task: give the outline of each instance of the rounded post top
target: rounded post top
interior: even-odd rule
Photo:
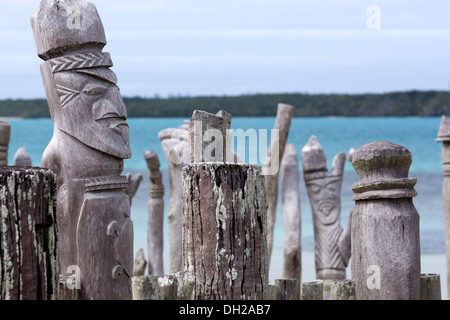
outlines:
[[[361,200],[395,198],[408,198],[416,196],[417,192],[413,189],[418,179],[412,178],[408,178],[409,169],[412,162],[412,155],[410,151],[404,147],[390,142],[378,141],[363,145],[355,151],[352,157],[352,164],[359,177],[359,182],[355,183],[352,187],[355,194],[352,200]]]

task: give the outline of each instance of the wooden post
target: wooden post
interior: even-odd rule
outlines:
[[[265,204],[264,179],[261,175],[261,167],[255,165],[224,163],[197,163],[186,166],[183,170],[183,246],[185,270],[190,272],[195,276],[196,282],[194,297],[199,300],[229,300],[264,299],[267,285],[267,276],[265,268],[266,258],[264,225],[266,208]]]
[[[440,275],[438,274],[421,274],[420,289],[420,300],[442,300],[441,294]]]
[[[334,280],[331,282],[331,286],[330,290],[331,300],[355,300],[355,288],[354,281],[349,279],[346,279],[342,280]]]
[[[409,168],[412,161],[412,155],[406,148],[389,142],[373,142],[358,148],[353,155],[352,164],[359,177],[359,181],[352,186],[354,193],[355,206],[352,215],[351,239],[352,247],[352,278],[355,282],[355,292],[357,300],[401,300],[405,299],[418,300],[420,295],[420,260],[419,215],[414,206],[412,199],[417,194],[414,189],[417,179],[408,177]]]
[[[31,167],[32,165],[31,158],[26,149],[24,148],[19,148],[16,152],[14,158],[14,166],[20,166]]]
[[[297,279],[275,279],[275,286],[279,287],[280,289],[280,300],[299,300],[298,289]]]
[[[133,276],[141,276],[145,274],[145,270],[147,265],[147,260],[146,262],[145,257],[143,249],[139,249],[136,255],[133,268]]]
[[[158,156],[155,151],[146,151],[144,155],[149,171],[149,177],[151,182],[150,191],[150,199],[148,203],[148,225],[147,229],[148,245],[148,256],[149,262],[148,267],[148,271],[150,275],[164,276],[163,259],[163,232],[164,210],[164,186],[162,183],[162,174],[159,169],[160,163]]]
[[[183,267],[182,252],[182,178],[181,171],[185,165],[190,162],[190,148],[189,121],[177,128],[168,128],[159,132],[158,136],[161,141],[161,145],[167,162],[169,174],[169,178],[170,196],[168,218],[169,250],[170,260],[170,272],[175,273],[181,271]]]
[[[300,177],[298,158],[293,144],[287,144],[281,164],[282,198],[282,204],[284,223],[285,234],[284,239],[284,254],[283,279],[297,279],[296,284],[296,291],[297,297],[300,297],[301,275],[301,224],[300,201],[300,192],[299,187],[300,181]]]
[[[52,138],[42,157],[41,166],[50,169],[57,174],[57,212],[59,232],[64,235],[60,240],[60,266],[63,274],[73,266],[79,267],[81,284],[80,299],[119,300],[131,299],[131,278],[133,266],[133,225],[130,215],[130,197],[125,191],[128,186],[128,178],[122,175],[124,160],[131,157],[126,108],[117,85],[117,75],[110,69],[113,65],[110,53],[102,52],[106,42],[105,31],[95,5],[83,0],[43,0],[30,18],[38,56],[45,61],[40,68],[54,129]]]
[[[177,279],[178,283],[177,300],[192,300],[193,293],[195,286],[195,277],[190,273],[185,271],[181,271],[174,274],[174,275]]]
[[[138,276],[132,277],[132,294],[133,300],[177,300],[178,280],[174,275],[170,275],[163,277],[154,276],[150,275],[146,275],[142,276]]]
[[[280,287],[276,285],[268,284],[267,289],[266,301],[267,300],[281,300],[281,291]]]
[[[10,140],[11,131],[11,127],[10,123],[4,121],[0,121],[0,166],[7,166],[8,151],[8,147]]]
[[[58,299],[59,293],[58,237],[56,215],[56,176],[52,171],[39,168],[1,167],[0,172],[0,257],[0,300],[48,300]]]
[[[315,136],[312,136],[302,150],[301,156],[303,166],[304,178],[313,215],[315,247],[315,262],[317,279],[324,279],[324,300],[330,299],[330,285],[332,280],[346,279],[346,267],[350,258],[350,240],[349,233],[350,223],[347,224],[347,230],[342,228],[340,219],[341,203],[341,190],[345,163],[346,159],[345,154],[341,152],[334,157],[332,170],[328,172],[327,161],[324,150]]]
[[[138,173],[133,176],[132,174],[128,172],[125,176],[128,182],[127,187],[124,191],[129,197],[130,205],[131,207],[132,201],[138,189],[143,178],[142,174]]]
[[[270,146],[267,156],[266,164],[265,168],[272,168],[276,169],[274,173],[265,175],[266,200],[267,204],[267,229],[266,233],[267,241],[267,251],[268,255],[267,262],[267,272],[269,272],[269,268],[273,244],[273,237],[275,222],[276,220],[278,192],[279,166],[283,157],[285,148],[294,111],[294,107],[290,105],[279,103],[274,128],[274,130],[278,130],[278,139],[271,139]]]
[[[443,188],[442,192],[443,204],[444,226],[445,235],[446,255],[446,259],[447,273],[446,277],[447,287],[447,295],[450,300],[450,124],[444,114],[442,117],[437,139],[435,141],[443,143],[442,148],[441,158],[443,166]]]
[[[323,300],[323,280],[314,280],[316,281],[304,282],[302,285],[302,300]]]

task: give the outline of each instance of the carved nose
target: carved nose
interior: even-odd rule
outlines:
[[[95,102],[93,106],[93,116],[94,120],[97,120],[109,118],[127,118],[126,108],[120,95],[114,104],[110,99],[105,99]]]

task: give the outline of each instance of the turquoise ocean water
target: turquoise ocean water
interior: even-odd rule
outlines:
[[[423,255],[445,254],[442,202],[442,183],[441,144],[435,142],[440,123],[440,118],[412,118],[293,118],[288,143],[294,143],[300,159],[301,150],[311,135],[316,135],[325,151],[330,167],[334,156],[338,151],[347,153],[350,148],[357,148],[366,143],[377,141],[387,141],[402,145],[410,150],[414,156],[409,176],[418,178],[416,189],[419,195],[413,200],[421,218],[421,249]],[[149,185],[148,172],[143,155],[145,150],[153,150],[159,155],[166,188],[165,197],[165,211],[167,216],[169,200],[169,186],[166,161],[157,135],[160,130],[171,127],[176,127],[183,124],[184,118],[129,118],[128,122],[130,126],[130,138],[133,158],[125,160],[125,172],[140,173],[145,176],[133,201],[131,210],[135,231],[134,251],[142,247],[146,253],[147,208]],[[22,146],[31,154],[33,166],[39,166],[42,154],[53,133],[53,127],[50,119],[2,119],[11,123],[12,131],[9,147],[8,164],[12,165],[16,150]],[[301,193],[302,237],[302,252],[313,252],[314,243],[311,211],[302,174],[301,175],[300,187]],[[345,171],[342,192],[342,209],[341,214],[342,226],[346,225],[348,214],[353,206],[351,185],[357,181],[357,175],[348,161],[345,166]],[[232,129],[273,129],[275,118],[233,118]],[[283,252],[283,218],[279,201],[274,240],[274,252]],[[166,231],[165,240],[165,269],[169,271],[168,252],[168,237]],[[271,268],[275,273],[282,267],[283,261],[272,261]],[[167,231],[167,219],[164,223]],[[299,159],[301,172],[301,160]],[[280,274],[273,277],[281,277]]]

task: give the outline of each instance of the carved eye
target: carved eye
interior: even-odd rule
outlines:
[[[321,189],[321,187],[316,185],[312,185],[311,187],[311,191],[314,193],[318,193]]]
[[[84,88],[83,93],[84,93],[88,95],[94,96],[98,95],[102,95],[106,93],[108,89],[109,88],[99,85],[95,85],[89,84]]]
[[[337,192],[338,190],[337,186],[333,185],[335,184],[331,184],[327,186],[327,190],[331,192]]]

